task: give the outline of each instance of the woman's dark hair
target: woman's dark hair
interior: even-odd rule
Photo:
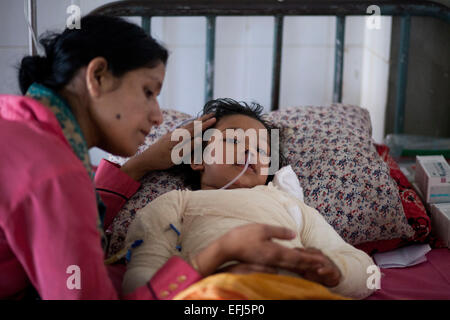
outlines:
[[[142,67],[154,67],[161,62],[167,64],[168,51],[140,27],[121,18],[98,15],[87,15],[80,20],[81,29],[66,29],[61,33],[47,33],[39,41],[45,49],[45,57],[37,56],[27,56],[22,59],[19,69],[19,83],[21,91],[24,95],[31,84],[36,82],[55,90],[59,90],[70,81],[79,69],[88,65],[91,60],[97,57],[104,57],[108,64],[108,68],[114,76],[120,77],[127,72]]]
[[[244,115],[255,119],[262,123],[267,130],[269,141],[270,144],[271,131],[278,128],[263,118],[263,114],[264,108],[259,103],[253,102],[249,104],[245,102],[239,102],[229,98],[219,98],[221,99],[211,100],[206,103],[200,115],[213,114],[216,119],[217,124],[222,118],[233,115]],[[200,173],[191,169],[190,165],[183,165],[176,166],[176,171],[182,171],[185,178],[185,184],[195,190],[200,189]],[[279,150],[279,166],[280,168],[288,164],[287,160],[283,155],[281,150]],[[274,175],[269,175],[267,179],[266,184],[273,180]]]

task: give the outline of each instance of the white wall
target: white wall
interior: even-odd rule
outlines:
[[[286,17],[284,29],[282,67],[280,98],[280,108],[284,107],[304,105],[329,105],[332,101],[334,62],[334,53],[335,31],[336,20],[335,17]]]
[[[270,105],[273,32],[273,17],[218,17],[216,23],[216,55],[214,97],[229,97],[239,100],[260,102],[269,111]],[[302,105],[329,105],[332,101],[334,58],[335,17],[316,16],[312,17],[285,17],[284,27],[280,103],[281,108]],[[343,102],[359,105],[368,109],[371,114],[374,139],[379,142],[383,140],[384,119],[387,97],[387,85],[389,62],[391,18],[382,18],[381,30],[370,30],[365,27],[365,17],[346,17],[343,93]],[[154,17],[152,21],[152,35],[168,47],[170,54],[165,83],[159,99],[162,107],[175,109],[194,115],[200,111],[204,103],[204,90],[206,19],[202,17]],[[15,67],[28,51],[28,33],[23,12],[23,0],[0,0],[0,93],[19,94]],[[83,15],[110,0],[37,0],[37,29],[39,34],[47,30],[62,30],[67,18],[66,7],[72,3],[80,5]],[[91,153],[94,163],[98,163],[101,154],[96,150]],[[140,18],[130,18],[132,22],[140,24]]]
[[[193,115],[199,111],[204,103],[204,77],[205,69],[204,65],[205,61],[205,51],[206,19],[203,17],[192,17],[180,18],[176,17],[160,18],[157,17],[152,19],[152,35],[167,47],[170,53],[165,81],[159,100],[162,108],[169,108],[179,110]]]
[[[0,2],[0,87],[0,94],[19,94],[20,92],[17,80],[17,72],[16,68],[20,58],[28,52],[27,37],[28,33],[24,18],[24,9],[22,1],[4,0]]]
[[[363,55],[365,50],[364,45],[364,24],[365,18],[363,17],[353,16],[346,18],[345,35],[344,58],[343,86],[342,95],[343,102],[349,104],[360,105],[361,99],[362,75],[362,63]]]
[[[360,105],[368,109],[370,113],[373,126],[372,136],[376,141],[381,142],[384,137],[384,127],[387,98],[389,70],[390,52],[390,41],[392,17],[381,17],[380,29],[364,29],[364,44],[362,68],[362,84]]]

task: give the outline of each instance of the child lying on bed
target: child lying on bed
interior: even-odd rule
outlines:
[[[270,151],[270,141],[266,142],[268,146],[254,148],[246,142],[223,138],[223,158],[232,147],[236,156],[237,143],[246,143],[246,155],[251,154],[257,158],[239,179],[225,190],[220,189],[242,172],[244,164],[228,164],[208,163],[204,161],[200,164],[190,164],[191,174],[197,174],[198,191],[184,190],[175,190],[158,197],[137,213],[135,219],[129,228],[126,243],[130,244],[137,240],[143,240],[141,245],[133,249],[123,283],[125,293],[145,284],[162,265],[173,255],[179,255],[196,266],[195,256],[210,243],[233,228],[254,222],[291,228],[297,230],[297,237],[292,240],[276,240],[288,247],[297,248],[303,255],[297,266],[287,266],[285,270],[274,270],[268,271],[299,277],[319,283],[327,287],[333,292],[347,297],[363,298],[373,293],[366,285],[368,277],[367,268],[374,263],[368,255],[345,242],[317,211],[296,198],[278,188],[271,182],[267,174],[262,174],[269,164],[263,164],[261,148]],[[271,126],[261,118],[262,107],[256,104],[251,106],[228,99],[212,100],[204,106],[203,113],[214,113],[217,120],[215,128],[221,131],[231,128],[271,130]],[[221,271],[237,271],[241,266],[237,263],[222,266]],[[197,270],[202,273],[201,266]]]

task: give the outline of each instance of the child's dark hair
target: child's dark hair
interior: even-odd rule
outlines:
[[[154,67],[160,62],[167,64],[168,51],[154,39],[145,33],[143,29],[136,25],[117,17],[97,15],[87,15],[80,20],[81,29],[66,29],[61,33],[47,33],[39,41],[45,49],[45,56],[27,56],[22,59],[19,69],[19,85],[22,93],[25,94],[31,84],[36,82],[55,90],[59,90],[69,82],[80,68],[88,65],[91,60],[97,57],[104,57],[108,64],[108,68],[114,76],[120,77],[129,71],[143,67]]]
[[[233,115],[244,115],[255,119],[262,123],[268,132],[269,143],[270,145],[271,129],[279,129],[263,118],[264,107],[255,102],[250,103],[243,102],[239,102],[229,98],[218,98],[220,99],[211,100],[205,104],[200,116],[208,114],[213,114],[218,123],[222,118]],[[195,190],[200,189],[200,173],[191,169],[190,165],[181,165],[175,170],[182,170],[185,177],[185,184]],[[279,166],[280,168],[287,165],[287,160],[282,154],[282,150],[279,150]],[[274,175],[269,175],[267,179],[266,184],[273,180]]]

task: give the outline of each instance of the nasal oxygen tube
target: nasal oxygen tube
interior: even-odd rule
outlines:
[[[247,169],[249,165],[251,154],[251,152],[249,151],[246,163],[245,164],[244,169],[232,180],[220,189],[225,189],[227,188],[234,183],[244,174]]]
[[[131,250],[141,245],[144,240],[136,240],[130,246],[126,247],[105,261],[106,265],[116,262],[125,256],[125,260],[130,261],[131,257]],[[224,186],[218,190],[222,190],[226,189],[233,184],[245,173],[248,168],[251,156],[251,152],[249,151],[243,170],[234,178]],[[173,224],[170,224],[168,230],[172,230],[176,232],[178,237],[180,236],[180,231],[177,230]],[[176,248],[179,252],[183,248],[178,244]],[[184,121],[183,123],[177,126],[178,127],[182,125],[188,121]],[[190,121],[191,119],[187,119]]]

